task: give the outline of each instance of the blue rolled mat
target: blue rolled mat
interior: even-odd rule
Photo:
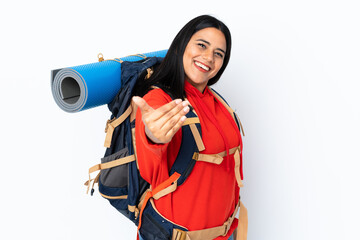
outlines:
[[[121,64],[118,60],[135,62],[144,59],[140,56],[151,57],[165,57],[167,50],[163,50],[138,55],[133,55],[117,59],[117,61],[107,60],[100,62],[65,68],[53,70],[51,72],[51,83],[52,93],[55,101],[61,109],[67,112],[78,112],[87,109],[110,103],[121,88]]]

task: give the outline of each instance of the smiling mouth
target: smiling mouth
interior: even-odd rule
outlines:
[[[199,62],[196,61],[194,62],[196,66],[204,70],[205,71],[209,71],[210,69],[211,68]]]

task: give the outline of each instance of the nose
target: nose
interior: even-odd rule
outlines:
[[[205,60],[211,63],[213,62],[214,58],[212,51],[208,50],[209,51],[204,51],[203,54],[204,61]]]

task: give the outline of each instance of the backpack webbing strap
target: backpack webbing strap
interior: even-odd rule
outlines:
[[[240,148],[237,148],[234,154],[234,158],[235,164],[234,168],[236,180],[237,180],[237,185],[238,183],[239,188],[244,186],[243,185],[241,178],[240,169],[241,162],[240,157],[240,150],[241,152]]]
[[[98,181],[100,172],[95,179],[91,179],[91,173],[101,170],[111,168],[135,161],[135,155],[131,155],[126,157],[121,158],[108,162],[100,164],[97,164],[93,166],[89,169],[89,180],[85,182],[85,184],[88,188],[87,189],[87,194],[90,188],[91,181],[94,180],[93,186]]]
[[[197,146],[198,147],[198,151],[202,151],[205,150],[205,146],[204,145],[199,131],[197,127],[196,128],[196,124],[200,124],[200,121],[194,108],[192,107],[191,106],[192,111],[196,117],[187,118],[183,124],[184,125],[189,125]],[[184,99],[189,102],[187,98]]]
[[[218,165],[222,163],[223,159],[226,155],[226,150],[222,152],[217,154],[204,154],[196,152],[193,155],[193,159],[197,161],[202,161]],[[236,180],[239,187],[243,187],[243,184],[241,179],[240,168],[241,161],[240,160],[240,154],[241,150],[239,145],[236,147],[229,150],[229,154],[234,154],[234,160],[235,164],[234,168]]]
[[[108,148],[111,146],[111,142],[114,130],[117,126],[118,126],[131,114],[132,110],[131,103],[129,106],[123,114],[117,118],[112,118],[114,119],[110,120],[107,121],[105,130],[106,136],[104,146]]]
[[[235,229],[236,235],[236,240],[245,240],[247,239],[248,225],[248,213],[246,208],[240,200],[240,208],[238,226],[236,230]]]
[[[225,107],[230,113],[232,116],[235,122],[239,124],[237,125],[240,127],[242,135],[245,136],[244,130],[241,122],[238,116],[230,107],[224,99],[214,90],[210,88],[209,88],[212,93]],[[235,174],[237,182],[239,187],[242,187],[243,185],[241,179],[241,175],[240,171],[241,161],[240,156],[241,150],[239,146],[239,151],[234,155],[235,165]],[[239,170],[239,171],[237,170],[238,168]]]
[[[226,151],[223,151],[223,152],[215,154],[204,154],[196,152],[193,155],[193,159],[197,161],[202,161],[211,163],[215,164],[219,164],[218,165],[222,163],[224,157],[227,155]],[[229,150],[229,154],[235,154],[236,150],[238,150],[239,146],[237,147],[235,147]]]
[[[196,143],[197,147],[198,147],[198,151],[202,151],[205,150],[205,147],[202,140],[201,136],[195,124],[196,123],[193,123],[189,125],[190,128]]]
[[[198,129],[197,130],[196,124],[200,124],[200,121],[198,117],[190,117],[192,118],[188,118],[184,121],[183,126],[188,125],[189,125],[190,128],[194,138],[199,151],[203,151],[205,148],[205,147],[202,140],[201,136]]]
[[[200,123],[200,121],[198,117],[192,117],[190,118],[186,118],[186,119],[183,124],[184,125],[182,126],[187,125],[193,124]]]
[[[175,188],[171,185],[176,185],[177,187],[177,181],[180,177],[181,176],[179,173],[175,172],[166,180],[157,186],[155,189],[148,191],[145,197],[143,204],[141,208],[139,219],[138,230],[140,229],[142,221],[142,215],[147,203],[150,200],[148,199],[154,198],[158,199],[176,190],[176,186]]]
[[[235,209],[233,213],[222,226],[193,231],[184,231],[174,228],[173,231],[172,240],[197,240],[210,239],[214,239],[220,236],[226,236],[234,220],[238,210],[241,204],[240,200],[235,208]]]
[[[155,194],[153,194],[153,198],[156,200],[157,200],[162,197],[170,193],[175,191],[177,187],[177,180],[175,180],[171,185],[160,191]]]
[[[136,220],[138,216],[140,211],[139,212],[139,208],[135,207],[137,206],[128,205],[128,210],[133,213],[134,213],[135,217]]]
[[[128,210],[131,212],[136,212],[137,209],[136,206],[128,205]]]
[[[211,92],[216,98],[216,99],[220,101],[230,113],[232,116],[235,122],[237,122],[238,121],[240,125],[242,134],[244,137],[245,135],[243,128],[243,127],[239,118],[232,108],[230,108],[230,107],[226,102],[217,92],[210,88],[209,89]]]
[[[137,159],[136,144],[135,131],[135,127],[133,127],[132,129],[131,127],[132,141],[133,150],[135,157]],[[136,159],[136,163],[137,169],[139,169],[138,161]]]
[[[147,189],[142,195],[140,198],[139,202],[137,206],[128,205],[128,209],[129,211],[134,213],[135,215],[135,219],[137,219],[140,213],[140,209],[141,209],[144,202],[145,197],[148,191],[149,193],[150,189]]]
[[[138,209],[142,209],[143,204],[145,200],[145,198],[148,192],[152,190],[150,188],[148,189],[144,192],[140,198],[138,206]]]
[[[104,197],[104,198],[111,199],[127,199],[128,195],[116,196],[109,196],[104,194],[100,192],[100,195]]]
[[[240,120],[239,116],[234,112],[234,116],[235,116],[241,128],[242,135],[245,137],[244,129]]]

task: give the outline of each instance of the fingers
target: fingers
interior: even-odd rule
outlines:
[[[184,121],[186,120],[186,116],[182,116],[176,115],[176,116],[166,123],[166,125],[162,128],[155,131],[154,132],[155,128],[149,127],[149,129],[146,125],[145,130],[146,134],[153,142],[158,143],[167,143],[171,141],[173,137],[176,133],[182,126]]]
[[[156,111],[152,114],[152,118],[153,120],[157,120],[163,118],[164,116],[164,115],[168,114],[166,117],[167,119],[173,115],[175,114],[173,113],[177,111],[173,109],[177,109],[180,110],[182,105],[181,106],[182,100],[180,99],[176,99],[156,109]]]
[[[189,112],[190,108],[189,109],[188,103],[185,104],[185,107],[181,106],[180,110],[178,107],[174,109],[164,116],[161,120],[163,120],[161,129],[168,135],[170,131],[170,135],[173,130],[175,130],[175,132],[181,127],[183,123],[186,119],[186,117],[185,115]],[[164,117],[167,116],[168,116],[168,118]]]
[[[161,127],[162,128],[170,124],[170,126],[174,126],[176,124],[180,117],[186,115],[189,110],[189,106],[188,108],[189,103],[186,101],[184,101],[178,104],[174,107],[166,112],[162,112],[162,113],[161,117],[157,120]]]
[[[179,104],[174,108],[162,117],[156,122],[161,123],[161,127],[157,133],[159,133],[158,138],[161,142],[165,143],[170,142],[173,137],[176,133],[182,126],[184,121],[186,120],[186,116],[185,115],[189,112],[190,108],[188,106],[189,102],[184,102],[181,104]]]
[[[167,121],[172,117],[179,112],[185,107],[189,105],[189,102],[185,101],[183,101],[180,99],[176,99],[156,109],[154,109],[148,105],[146,101],[143,98],[135,96],[133,99],[134,103],[140,108],[143,117],[145,116],[146,120],[151,122],[159,120],[159,124],[163,125]]]
[[[185,115],[184,117],[183,115],[176,124],[168,130],[165,136],[165,138],[169,139],[171,140],[172,138],[181,127],[182,127],[183,123],[186,119]]]
[[[153,142],[158,143],[165,143],[170,142],[175,133],[181,128],[183,123],[186,119],[186,115],[190,110],[189,106],[189,102],[178,99],[172,101],[156,109],[149,106],[145,100],[139,97],[133,97],[134,103],[140,108],[142,115],[142,119],[145,126],[145,130],[146,134]]]

